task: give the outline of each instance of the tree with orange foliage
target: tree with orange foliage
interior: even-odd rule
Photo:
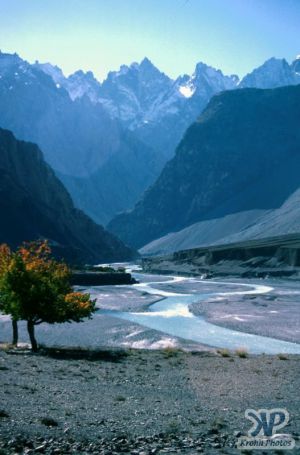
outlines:
[[[22,320],[27,320],[27,327],[33,351],[37,351],[38,347],[35,337],[35,326],[44,322],[51,324],[69,322],[82,322],[84,318],[89,318],[95,310],[95,301],[90,299],[90,295],[72,291],[70,283],[71,272],[65,263],[58,262],[51,258],[51,249],[46,241],[26,243],[13,254],[5,244],[0,247],[0,310],[4,313],[10,315],[13,321]]]

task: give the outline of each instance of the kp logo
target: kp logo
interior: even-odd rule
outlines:
[[[240,437],[238,440],[237,447],[244,450],[258,449],[272,449],[276,448],[293,449],[295,445],[294,439],[288,434],[279,434],[278,431],[287,425],[289,421],[289,414],[287,410],[282,408],[274,409],[259,409],[258,411],[251,409],[247,409],[245,412],[245,417],[252,422],[252,426],[248,431],[248,437]]]
[[[289,421],[289,412],[285,409],[275,409],[269,410],[265,409],[261,409],[257,411],[248,408],[245,412],[245,417],[250,420],[253,424],[252,428],[248,431],[248,435],[253,437],[260,436],[265,436],[270,437],[280,429],[287,425]]]

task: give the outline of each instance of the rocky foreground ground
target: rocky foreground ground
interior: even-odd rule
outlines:
[[[235,447],[237,437],[247,432],[250,425],[243,415],[247,408],[287,408],[291,417],[290,423],[284,431],[293,435],[299,446],[300,426],[300,403],[299,390],[300,356],[245,356],[237,353],[187,352],[171,349],[160,351],[147,351],[143,350],[83,352],[77,351],[45,351],[33,356],[29,351],[2,350],[0,352],[0,454],[32,454],[36,453],[53,454],[138,454],[142,455],[176,453],[182,454],[213,453],[231,454],[240,453]],[[291,452],[300,453],[299,447]]]

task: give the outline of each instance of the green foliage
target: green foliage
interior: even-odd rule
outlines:
[[[58,262],[51,258],[51,250],[46,242],[32,242],[21,247],[14,253],[5,245],[0,246],[0,310],[4,313],[9,315],[15,320],[25,320],[34,325],[44,322],[50,323],[79,322],[88,317],[95,311],[95,301],[91,300],[89,294],[82,294],[78,292],[73,292],[70,283],[70,270],[64,263]]]

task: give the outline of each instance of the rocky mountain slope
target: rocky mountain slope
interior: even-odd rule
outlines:
[[[100,95],[100,89],[101,85],[95,78],[91,71],[86,72],[86,73],[81,70],[79,70],[67,77],[63,74],[62,70],[58,67],[49,63],[39,63],[37,60],[33,66],[51,77],[55,83],[64,88],[69,94],[72,100],[86,96],[93,102],[97,102]]]
[[[263,198],[267,208],[269,200],[269,207],[280,205],[279,193],[281,193],[283,204],[277,208],[254,209],[245,211],[240,211],[218,218],[197,222],[177,232],[170,233],[163,237],[155,240],[142,248],[141,253],[147,255],[159,255],[177,251],[182,249],[195,248],[200,246],[230,243],[300,232],[300,180],[299,176],[300,162],[300,153],[270,170],[268,174],[235,197],[235,204],[239,200],[239,207],[248,200],[259,200]],[[229,204],[234,202],[230,199]]]
[[[104,224],[108,223],[116,214],[134,206],[141,196],[146,188],[154,182],[162,167],[162,160],[151,152],[153,151],[134,136],[129,130],[122,134],[118,153],[111,156],[103,165],[88,176],[84,177],[75,177],[62,174],[58,174],[61,179],[73,197],[76,205],[84,210],[95,220]]]
[[[176,232],[171,232],[143,246],[139,251],[142,256],[158,256],[173,253],[177,251],[211,245],[215,244],[219,242],[226,243],[226,237],[230,237],[244,229],[249,227],[268,211],[262,210],[250,210],[226,215],[221,218],[216,218],[195,223],[183,229]]]
[[[300,75],[300,55],[298,55],[296,59],[292,62],[292,66],[291,64],[292,69],[298,78]]]
[[[300,83],[300,74],[298,74],[297,70],[300,60],[296,59],[291,65],[284,59],[271,58],[262,65],[254,70],[249,74],[244,77],[238,85],[239,88],[251,87],[264,89],[269,88],[274,88],[291,85],[295,85]]]
[[[85,176],[103,164],[118,149],[120,136],[118,125],[112,121],[99,104],[95,105],[85,98],[78,98],[74,103],[70,98],[68,92],[58,84],[55,84],[52,78],[20,58],[19,55],[2,54],[0,56],[0,126],[12,130],[19,138],[37,143],[42,149],[48,163],[56,170],[70,175]]]
[[[152,183],[162,167],[162,160],[158,154],[135,138],[133,132],[129,140],[126,132],[117,120],[111,118],[100,103],[92,103],[88,96],[78,97],[73,101],[63,86],[64,76],[59,68],[45,65],[41,69],[37,64],[31,65],[16,55],[0,53],[0,126],[12,130],[19,138],[37,143],[43,151],[46,160],[64,181],[72,195],[76,206],[84,210],[99,222],[105,222],[118,211],[131,207],[139,198],[148,185]],[[104,165],[114,168],[117,179],[106,176],[105,185],[101,178],[103,174],[101,170]],[[109,201],[110,209],[109,213],[101,208],[101,197],[104,193],[110,195]],[[119,194],[126,192],[128,179],[131,181],[131,198],[120,200]],[[84,191],[84,198],[76,183],[79,178],[88,183],[88,189]],[[95,206],[92,201],[100,199],[100,203]],[[131,169],[135,169],[136,173],[133,177]]]
[[[202,275],[207,277],[220,276],[257,277],[267,278],[271,276],[276,277],[292,277],[299,278],[300,274],[300,233],[293,234],[219,245],[178,251],[165,256],[143,259],[143,269],[148,272],[153,273],[172,273],[194,275]]]
[[[199,120],[190,127],[178,147],[175,157],[166,166],[158,179],[132,211],[118,216],[109,224],[109,228],[129,244],[139,247],[170,232],[177,231],[199,221],[211,220],[242,211],[275,209],[280,207],[284,202],[299,186],[298,176],[293,169],[299,169],[300,134],[298,114],[300,101],[300,85],[270,90],[247,89],[224,92],[213,98]],[[277,183],[277,177],[286,165],[287,169],[282,174],[282,185]],[[295,176],[290,179],[290,174]]]
[[[238,242],[253,239],[263,239],[261,238],[276,236],[284,234],[300,233],[300,182],[299,187],[291,196],[290,195],[280,208],[267,212],[258,218],[255,223],[252,223],[241,230],[238,230],[233,234],[222,239],[222,241],[229,242]],[[300,169],[300,163],[298,160],[295,172]]]
[[[210,246],[222,244],[228,244],[246,241],[263,239],[282,235],[297,234],[300,232],[300,189],[298,189],[286,200],[282,206],[277,209],[269,210],[256,210],[244,211],[227,215],[221,218],[199,222],[185,228],[177,232],[168,234],[151,242],[140,249],[140,253],[144,256],[161,255],[172,253],[184,249],[191,249],[203,246]],[[294,169],[299,169],[300,161],[297,162],[298,167]]]
[[[0,209],[1,213],[0,234],[0,243],[9,243],[13,248],[23,242],[41,238],[48,238],[55,254],[72,262],[96,263],[131,259],[134,255],[133,251],[116,238],[94,222],[82,212],[74,207],[70,196],[49,166],[45,162],[41,152],[35,144],[16,140],[12,133],[6,130],[0,129]]]

